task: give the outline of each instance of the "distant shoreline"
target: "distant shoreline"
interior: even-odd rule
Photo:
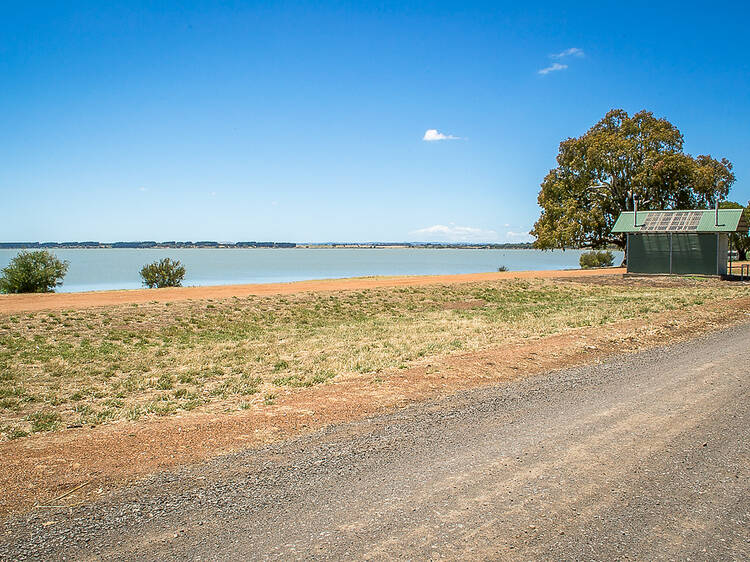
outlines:
[[[210,241],[190,242],[159,242],[149,241],[104,243],[91,241],[81,242],[0,242],[0,249],[32,250],[37,249],[296,249],[300,248],[305,249],[534,249],[532,243],[447,243],[413,242],[398,243],[390,242],[345,243],[333,242],[320,243],[250,242],[223,243]]]

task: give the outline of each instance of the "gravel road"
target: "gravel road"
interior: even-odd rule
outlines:
[[[257,450],[224,456],[210,462],[153,477],[137,485],[107,494],[94,504],[67,509],[41,509],[0,523],[0,558],[168,560],[289,559],[633,559],[750,559],[750,324],[744,324],[685,343],[622,357],[596,366],[567,370],[473,391],[407,407],[394,414],[365,419]]]

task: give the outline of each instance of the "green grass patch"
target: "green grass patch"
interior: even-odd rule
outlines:
[[[31,422],[31,432],[35,433],[37,432],[52,431],[58,428],[60,424],[61,418],[60,413],[49,411],[37,411],[27,416],[27,421]]]
[[[0,435],[4,435],[7,440],[13,440],[28,436],[30,434],[17,426],[2,426],[0,429]]]
[[[17,438],[23,433],[50,431],[75,423],[96,424],[168,415],[219,402],[221,408],[238,409],[241,404],[273,404],[279,389],[305,388],[330,382],[339,374],[370,374],[373,384],[383,384],[387,370],[402,369],[453,353],[463,353],[588,326],[600,326],[632,318],[685,309],[718,300],[749,296],[750,290],[742,285],[712,282],[701,278],[662,285],[630,283],[605,284],[524,280],[440,286],[408,287],[218,300],[141,304],[59,313],[33,313],[0,317],[0,425],[4,439]]]

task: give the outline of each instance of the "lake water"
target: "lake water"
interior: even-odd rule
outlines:
[[[130,289],[142,287],[139,272],[143,265],[165,257],[181,260],[187,271],[183,286],[285,282],[301,280],[381,275],[457,274],[496,271],[502,264],[512,271],[535,270],[556,270],[578,268],[581,250],[552,251],[522,250],[416,249],[312,249],[296,248],[292,249],[89,249],[51,250],[58,258],[70,261],[70,267],[59,292],[73,292],[114,289]],[[19,250],[0,249],[0,267],[6,266]],[[615,252],[615,265],[623,260],[622,252]]]

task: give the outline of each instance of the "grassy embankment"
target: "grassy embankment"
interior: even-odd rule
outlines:
[[[380,372],[409,366],[428,358],[563,332],[572,328],[601,325],[656,312],[700,305],[713,300],[750,295],[748,288],[697,280],[678,286],[599,285],[535,280],[444,286],[413,287],[159,304],[131,305],[75,311],[43,312],[0,316],[0,440],[77,425],[94,425],[117,420],[166,415],[201,408],[216,412],[273,404],[276,394],[291,388],[316,385],[350,373],[367,373],[378,384]]]

